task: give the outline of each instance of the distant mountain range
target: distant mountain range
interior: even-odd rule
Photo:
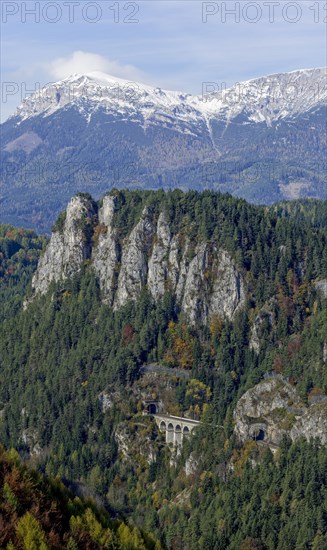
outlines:
[[[327,130],[326,124],[327,70],[323,68],[277,74],[240,83],[229,89],[200,96],[168,91],[138,83],[133,83],[100,73],[73,76],[44,88],[23,101],[14,114],[2,126],[1,221],[48,231],[59,212],[76,191],[90,192],[95,198],[110,188],[149,188],[214,189],[240,196],[252,202],[270,204],[281,200],[303,197],[327,198],[326,164]]]

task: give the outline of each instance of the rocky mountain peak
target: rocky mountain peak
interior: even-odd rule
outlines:
[[[111,227],[114,213],[116,206],[116,201],[114,196],[110,195],[105,195],[102,201],[102,205],[99,210],[98,215],[99,223],[102,224],[106,225],[107,227]]]

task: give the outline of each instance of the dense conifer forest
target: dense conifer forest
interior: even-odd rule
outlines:
[[[17,456],[1,450],[0,520],[9,526],[4,548],[35,548],[24,544],[22,534],[32,531],[40,542],[39,548],[158,548],[149,536],[171,550],[320,550],[327,547],[327,494],[326,490],[327,452],[313,432],[311,441],[284,439],[275,453],[251,440],[242,445],[234,436],[233,412],[239,398],[271,371],[289,380],[304,403],[327,392],[327,374],[322,351],[327,335],[326,299],[315,283],[327,277],[327,202],[303,201],[266,207],[253,206],[240,199],[218,193],[115,191],[120,206],[113,221],[121,239],[128,235],[146,205],[165,213],[171,226],[195,242],[212,241],[229,251],[246,280],[246,304],[231,321],[217,315],[208,326],[189,325],[169,289],[156,303],[145,287],[138,299],[115,311],[102,301],[100,287],[89,261],[71,278],[52,285],[48,292],[23,308],[24,301],[30,294],[31,278],[48,239],[31,231],[2,225],[0,229],[0,295],[3,306],[0,316],[0,443],[7,449],[15,448],[23,460],[46,477],[30,474],[17,462]],[[142,365],[159,363],[172,371],[165,383],[169,390],[168,406],[170,414],[191,415],[203,423],[177,456],[169,449],[151,417],[142,415],[144,392],[153,395],[161,391],[156,384],[143,388]],[[115,527],[89,503],[75,502],[53,478],[57,476],[70,486],[83,487],[89,496],[98,496],[109,513],[123,519],[131,527]],[[37,512],[42,499],[64,502],[64,526],[52,532],[45,514]],[[260,349],[257,354],[250,346],[251,328],[258,314],[268,302],[273,311],[273,324],[260,324]],[[60,231],[65,215],[61,215],[53,230]],[[155,451],[150,461],[146,450],[150,444]],[[188,372],[188,377],[177,377],[178,368]],[[27,492],[26,500],[20,501],[20,490]],[[76,532],[88,542],[78,543]],[[103,395],[111,402],[105,408]],[[186,472],[186,462],[194,464]]]

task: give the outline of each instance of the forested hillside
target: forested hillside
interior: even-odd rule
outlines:
[[[311,199],[304,199],[300,200],[278,203],[270,208],[278,217],[285,217],[294,220],[297,224],[301,224],[305,223],[314,228],[319,228],[327,230],[327,214],[326,201]]]
[[[6,453],[0,446],[0,546],[8,550],[23,549],[38,550],[59,549],[66,548],[70,550],[81,548],[92,550],[107,548],[113,550],[160,550],[161,546],[150,536],[117,520],[111,520],[106,512],[95,505],[94,501],[76,497],[64,487],[60,480],[46,478],[37,473],[22,466],[18,453],[12,450]]]
[[[15,447],[22,457],[48,476],[59,476],[102,497],[105,505],[132,524],[151,533],[168,549],[319,550],[326,547],[327,500],[326,489],[327,453],[315,428],[292,441],[288,432],[275,452],[255,441],[241,442],[235,435],[233,413],[240,397],[270,372],[287,379],[305,408],[317,398],[326,417],[327,312],[324,285],[327,273],[326,203],[310,202],[304,212],[301,204],[271,208],[257,207],[226,195],[213,193],[113,192],[116,205],[109,230],[99,220],[102,206],[86,195],[79,199],[92,206],[92,215],[68,226],[91,251],[72,271],[48,283],[43,293],[35,293],[32,278],[38,256],[42,257],[43,272],[36,279],[38,285],[51,257],[44,238],[6,226],[1,228],[1,291],[4,307],[1,319],[0,365],[0,441],[6,448]],[[203,269],[203,281],[213,288],[212,260],[216,249],[229,255],[244,289],[244,298],[231,316],[216,312],[203,322],[197,317],[192,324],[174,289],[166,283],[163,294],[155,296],[146,278],[132,298],[116,307],[104,299],[106,290],[95,270],[98,246],[113,233],[119,249],[124,251],[149,208],[154,228],[164,215],[173,242],[175,235],[187,271],[202,245],[208,248],[210,269]],[[166,413],[181,416],[186,415],[203,422],[178,453],[167,446],[152,417],[142,414],[148,398],[161,400]],[[69,220],[63,213],[54,228],[54,242],[64,243]],[[115,265],[116,296],[121,271],[127,286],[126,253]],[[149,266],[159,239],[154,231],[143,253]],[[142,366],[155,363],[167,367],[163,374],[144,373]],[[201,301],[202,285],[195,288]],[[188,238],[193,247],[185,247]]]
[[[21,308],[23,297],[31,280],[32,273],[35,271],[40,253],[47,241],[45,237],[36,235],[33,231],[18,229],[8,225],[0,225],[0,297],[1,305],[0,318],[3,320],[16,314]]]

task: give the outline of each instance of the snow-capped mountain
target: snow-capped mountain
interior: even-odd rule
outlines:
[[[196,109],[190,107],[187,100],[189,96],[176,92],[165,91],[142,84],[113,77],[103,73],[96,72],[83,75],[76,74],[39,91],[25,99],[14,115],[22,120],[39,115],[48,116],[67,106],[76,106],[79,112],[89,120],[97,111],[102,110],[113,115],[121,120],[140,122],[146,127],[147,120],[156,119],[159,123],[164,122],[164,116],[171,116],[177,119],[189,120],[192,116]]]
[[[49,116],[69,105],[75,105],[81,113],[89,120],[95,112],[101,109],[118,117],[126,117],[130,121],[142,122],[144,129],[151,123],[165,124],[173,119],[177,124],[176,129],[185,131],[185,124],[196,124],[204,120],[209,121],[217,119],[229,121],[244,113],[251,122],[265,122],[270,125],[277,120],[295,116],[325,103],[327,99],[327,68],[296,71],[272,75],[238,83],[229,89],[224,89],[218,93],[207,94],[201,97],[180,92],[168,91],[142,84],[121,79],[99,72],[95,72],[84,75],[77,74],[39,90],[34,94],[26,98],[18,108],[13,117],[18,117],[22,120],[40,115]]]
[[[255,202],[268,202],[301,196],[325,196],[324,168],[326,144],[327,69],[321,68],[276,74],[236,84],[229,89],[200,96],[166,90],[128,81],[101,73],[77,74],[45,87],[25,99],[13,115],[2,126],[4,169],[2,178],[3,188],[2,200],[6,201],[7,221],[16,221],[17,209],[22,221],[42,218],[45,205],[51,221],[70,195],[79,190],[99,194],[111,187],[170,187],[213,188],[232,192]],[[47,192],[47,202],[41,193]]]
[[[207,109],[211,116],[231,120],[242,114],[247,116],[250,121],[258,123],[265,122],[269,127],[276,121],[293,117],[325,104],[327,100],[327,68],[294,71],[290,73],[280,73],[239,83],[220,94],[213,94],[207,98],[212,109]]]

